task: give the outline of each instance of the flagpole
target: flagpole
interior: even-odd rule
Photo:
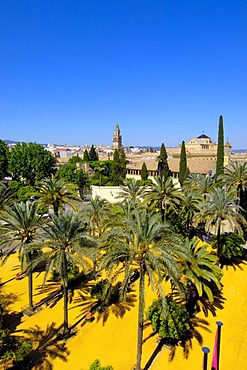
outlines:
[[[217,363],[218,369],[216,370],[220,370],[219,364],[220,358],[220,352],[221,336],[221,328],[223,325],[224,324],[220,321],[218,321],[216,322],[218,330],[218,335],[217,350]]]
[[[202,350],[204,354],[203,361],[203,370],[207,370],[208,356],[209,351],[210,353],[210,349],[207,347],[202,347]]]

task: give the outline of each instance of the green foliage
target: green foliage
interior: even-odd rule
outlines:
[[[86,148],[83,154],[83,162],[88,162],[90,160],[88,151]]]
[[[227,259],[229,260],[235,257],[242,257],[243,255],[243,246],[245,243],[245,241],[243,237],[235,233],[226,233],[222,235],[221,236],[222,256],[222,257]],[[213,247],[217,247],[217,236],[213,235],[210,242]]]
[[[223,122],[223,118],[221,114],[219,118],[218,135],[218,140],[217,153],[216,172],[216,179],[217,181],[218,176],[224,173],[224,135]]]
[[[75,176],[76,170],[76,164],[74,163],[68,163],[63,165],[58,169],[57,173],[57,177],[60,179],[63,179],[69,182],[75,182],[75,180],[76,174]]]
[[[103,300],[106,294],[106,290],[109,288],[110,284],[108,279],[102,279],[96,284],[92,287],[90,292],[91,296],[95,298],[100,301],[104,301]]]
[[[8,184],[8,187],[13,190],[17,191],[23,186],[21,182],[21,181],[12,180],[12,182],[11,180]]]
[[[169,341],[173,340],[178,341],[183,334],[190,328],[189,322],[190,318],[188,313],[185,307],[173,301],[171,297],[167,297],[166,301],[167,303],[166,312],[163,312],[162,305],[160,300],[154,300],[152,304],[149,308],[147,312],[147,319],[150,320],[154,331],[158,333],[160,337],[165,339]]]
[[[61,166],[57,172],[57,176],[58,178],[77,185],[81,199],[84,199],[84,188],[88,186],[89,186],[89,178],[88,174],[81,169],[77,169],[76,163],[80,163],[79,162],[75,162],[75,160],[80,157],[71,157],[76,159],[70,162],[72,163],[68,163]]]
[[[35,191],[35,190],[32,186],[28,185],[28,186],[21,187],[17,192],[17,196],[19,201],[25,201],[30,200],[30,198]]]
[[[79,169],[76,171],[76,175],[75,182],[78,187],[79,191],[79,192],[81,199],[84,199],[84,189],[89,186],[89,182],[90,183],[88,174],[81,169]]]
[[[139,186],[144,186],[142,187],[147,186],[148,186],[152,184],[152,180],[150,179],[146,179],[148,180],[136,180],[136,184]]]
[[[185,143],[186,142],[182,141],[180,157],[179,170],[179,181],[182,187],[185,180],[189,173],[189,171],[187,165],[186,151],[185,147]]]
[[[172,230],[181,237],[183,238],[187,237],[188,233],[188,230],[186,226],[185,219],[182,213],[175,212],[175,211],[171,209],[166,215],[166,221],[170,223],[171,226],[172,224]]]
[[[2,140],[0,140],[0,180],[3,180],[7,175],[8,177],[8,173],[9,155],[9,150],[7,144]]]
[[[114,186],[117,186],[122,185],[126,176],[126,166],[127,162],[124,151],[123,149],[117,150],[119,149],[115,149],[114,153],[113,158],[111,169],[111,180]]]
[[[164,143],[162,143],[160,151],[160,155],[158,157],[158,168],[159,176],[164,178],[165,180],[165,182],[170,175],[170,172],[167,159],[167,154],[166,149]]]
[[[45,150],[43,146],[38,144],[32,143],[27,144],[25,143],[17,143],[10,153],[9,167],[9,171],[13,179],[24,182],[26,184],[34,185],[36,180],[40,180],[46,177],[50,177],[55,172],[55,168],[56,160],[49,151]]]
[[[141,172],[141,179],[144,181],[148,179],[148,173],[146,164],[145,161],[142,165]]]
[[[22,361],[27,355],[31,350],[32,346],[30,342],[26,340],[23,341],[21,338],[11,335],[11,334],[10,330],[6,329],[0,329],[0,359],[5,363],[9,362],[10,360],[15,361]]]
[[[90,365],[89,370],[114,370],[114,368],[113,367],[109,365],[105,366],[101,366],[101,364],[99,360],[100,359],[97,359]]]
[[[73,164],[82,163],[83,161],[84,160],[80,157],[78,156],[74,156],[70,158],[69,157],[68,163]]]
[[[99,159],[98,153],[96,151],[94,145],[92,145],[88,154],[89,154],[89,161],[98,161]]]
[[[79,268],[78,266],[69,262],[67,266],[67,273],[68,281],[69,281],[77,277],[79,274],[80,273]],[[61,279],[61,278],[58,271],[55,269],[53,269],[51,273],[51,281],[56,282],[60,281]]]

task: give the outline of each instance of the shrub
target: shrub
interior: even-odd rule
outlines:
[[[240,259],[243,255],[243,246],[245,243],[245,241],[243,237],[235,233],[224,233],[221,237],[222,253],[222,257],[229,260],[236,257],[240,257]],[[217,236],[213,235],[211,238],[210,243],[214,248],[217,244]]]
[[[167,297],[167,311],[163,314],[162,309],[161,300],[154,300],[152,304],[149,308],[147,312],[147,319],[150,320],[154,331],[158,333],[161,338],[163,338],[165,342],[170,343],[177,343],[180,338],[186,331],[190,329],[189,321],[190,319],[189,315],[185,307],[173,301],[172,297]]]
[[[79,269],[77,265],[74,265],[69,263],[68,266],[68,280],[71,280],[79,275]],[[56,282],[58,282],[60,279],[59,273],[54,269],[51,273],[51,281]]]
[[[114,368],[113,367],[109,365],[105,366],[101,366],[101,364],[99,360],[100,359],[97,359],[90,365],[89,370],[114,370]]]

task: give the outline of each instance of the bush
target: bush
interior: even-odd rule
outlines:
[[[245,241],[243,237],[235,233],[223,233],[225,234],[221,235],[222,255],[223,258],[230,260],[233,258],[240,257],[240,259],[243,255],[243,246],[245,243]],[[217,236],[215,235],[214,234],[211,238],[210,242],[213,247],[217,247]]]
[[[89,370],[114,370],[114,368],[113,367],[109,365],[105,366],[101,366],[101,364],[99,360],[100,359],[97,359],[90,365]]]
[[[0,329],[0,359],[4,362],[2,363],[6,363],[12,360],[16,362],[21,361],[30,353],[32,346],[30,342],[26,340],[22,341],[21,338],[11,335],[11,332],[7,329]]]
[[[189,321],[190,321],[189,313],[187,311],[185,307],[173,301],[172,297],[167,297],[167,312],[162,313],[162,306],[160,300],[154,300],[152,304],[149,308],[147,312],[147,319],[150,320],[154,331],[156,331],[159,335],[162,338],[168,343],[177,343],[181,337],[186,331],[190,329]]]
[[[78,276],[80,271],[77,265],[69,264],[68,265],[68,280],[71,280]],[[60,278],[59,272],[58,272],[54,269],[51,273],[51,281],[56,282],[57,282],[61,279]]]

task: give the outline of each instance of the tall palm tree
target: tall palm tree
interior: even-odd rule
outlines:
[[[206,230],[210,230],[213,226],[217,235],[217,250],[218,258],[220,259],[222,250],[221,241],[221,232],[225,221],[227,221],[232,230],[235,230],[241,234],[242,232],[242,228],[246,223],[244,217],[240,214],[241,208],[240,206],[236,204],[237,199],[236,195],[235,190],[230,190],[226,191],[225,189],[221,188],[214,187],[212,193],[208,194],[207,200],[200,205],[200,212],[195,215],[195,221],[198,223],[205,220],[205,226]]]
[[[44,279],[45,282],[49,273],[54,269],[58,273],[62,283],[64,300],[64,333],[68,333],[68,266],[78,264],[85,270],[91,268],[90,257],[95,245],[92,238],[86,233],[85,224],[80,214],[76,214],[70,211],[71,212],[61,212],[57,217],[55,213],[51,215],[51,221],[43,227],[43,231],[41,237],[44,241],[43,243],[34,245],[32,250],[38,250],[44,246],[44,243],[49,249],[35,262],[46,261],[46,273]]]
[[[80,198],[77,192],[76,185],[68,182],[62,179],[58,179],[55,175],[50,178],[47,178],[39,182],[36,186],[38,190],[36,194],[39,199],[38,200],[41,206],[46,207],[52,206],[55,214],[58,216],[58,210],[66,204],[72,207],[73,211],[77,209],[76,203],[80,202]]]
[[[219,180],[221,180],[224,185],[232,187],[235,189],[238,197],[240,206],[242,206],[243,201],[242,196],[243,198],[243,192],[247,190],[247,164],[245,161],[244,163],[238,162],[231,162],[230,165],[225,168],[224,173],[225,174],[220,175]]]
[[[165,215],[169,209],[176,210],[180,204],[182,195],[181,188],[176,187],[173,183],[172,177],[168,177],[165,181],[165,177],[156,177],[153,182],[144,192],[144,198],[148,203],[152,209],[156,208],[160,210],[163,222],[165,218]]]
[[[104,165],[106,164],[102,162],[98,162],[94,167],[94,171],[99,174],[99,186],[101,186],[102,180],[102,175],[104,175],[107,169],[106,165]]]
[[[141,370],[142,347],[145,301],[146,276],[150,283],[152,288],[156,290],[163,303],[163,307],[165,310],[165,295],[163,289],[162,282],[164,277],[171,277],[175,281],[179,281],[179,272],[177,264],[176,257],[184,258],[188,257],[178,238],[172,234],[170,225],[166,223],[161,222],[160,215],[154,212],[150,212],[146,209],[135,209],[134,216],[128,217],[123,215],[121,224],[119,223],[105,234],[102,239],[104,251],[101,262],[101,268],[105,268],[110,275],[113,274],[124,273],[124,278],[121,290],[124,297],[128,289],[133,270],[137,270],[139,274],[138,318],[138,333],[137,346],[136,369]]]
[[[192,224],[192,221],[195,214],[198,210],[199,205],[203,200],[203,198],[196,194],[188,190],[185,190],[183,195],[181,208],[185,218],[186,222],[187,229],[189,232],[189,228]]]
[[[27,202],[15,203],[10,207],[9,207],[0,215],[0,229],[3,235],[2,245],[8,248],[7,250],[4,262],[15,249],[19,251],[22,272],[25,272],[27,266],[31,264],[35,256],[31,251],[27,252],[28,245],[38,239],[39,231],[44,222],[42,216],[38,214],[38,203],[29,201]],[[28,271],[28,286],[29,308],[32,312],[33,306],[32,292],[33,288],[32,279],[32,267]]]

